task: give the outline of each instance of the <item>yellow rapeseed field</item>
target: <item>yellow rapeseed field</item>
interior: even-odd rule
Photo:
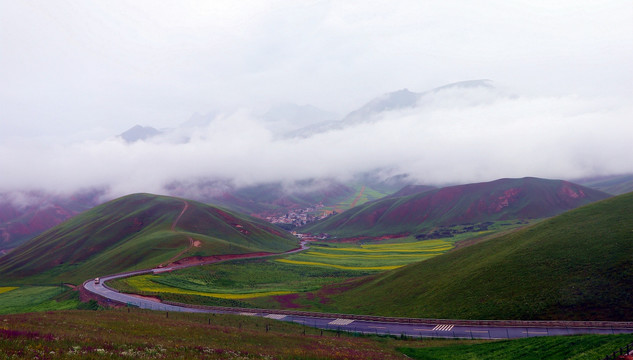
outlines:
[[[138,276],[132,277],[127,280],[128,284],[137,289],[143,291],[155,293],[166,293],[183,294],[203,296],[227,299],[243,299],[288,294],[291,292],[285,291],[253,292],[251,293],[214,293],[191,290],[167,286],[153,282],[150,278],[153,275],[146,275],[142,276]]]
[[[0,294],[8,292],[14,290],[19,288],[17,287],[0,287]]]
[[[346,270],[390,270],[398,268],[404,265],[390,266],[372,266],[368,267],[352,266],[347,266],[332,264],[315,262],[307,261],[301,261],[285,259],[279,259],[275,261],[286,263],[301,265],[305,265],[320,266],[329,267]]]

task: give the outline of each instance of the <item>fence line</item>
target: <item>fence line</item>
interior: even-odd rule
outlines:
[[[628,343],[630,344],[627,344],[625,349],[621,347],[619,349],[608,355],[603,359],[600,360],[615,360],[619,358],[621,356],[630,354],[633,348],[633,343]]]

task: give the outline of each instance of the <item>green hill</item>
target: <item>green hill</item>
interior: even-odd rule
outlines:
[[[148,268],[183,257],[260,252],[282,252],[297,247],[297,240],[289,234],[263,221],[200,203],[176,198],[146,194],[134,194],[117,199],[89,210],[49,230],[0,258],[0,283],[57,283],[61,281],[78,283],[91,277],[129,270]]]
[[[316,233],[327,233],[341,237],[372,236],[399,234],[412,234],[422,238],[430,236],[432,232],[442,227],[512,219],[539,219],[553,216],[582,205],[607,198],[609,194],[565,181],[533,178],[501,179],[489,182],[461,185],[429,190],[425,188],[416,193],[401,192],[404,196],[388,197],[353,208],[342,213],[302,228],[301,232]]]
[[[540,319],[607,320],[621,321],[633,319],[633,192],[582,207],[515,232],[481,243],[464,248],[345,286],[351,289],[329,299],[322,299],[322,303],[332,302],[326,309],[345,312],[400,316],[440,318],[493,319]]]

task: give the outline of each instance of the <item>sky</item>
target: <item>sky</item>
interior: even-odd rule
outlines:
[[[531,176],[565,178],[633,172],[633,152],[629,137],[633,132],[633,7],[629,1],[375,1],[20,1],[0,0],[0,169],[0,189],[37,188],[65,192],[92,186],[109,186],[116,195],[139,191],[158,192],[169,182],[219,177],[243,184],[317,177],[348,178],[353,174],[378,168],[411,175],[417,182],[435,184],[485,181],[503,177]],[[278,138],[262,120],[262,114],[281,102],[314,106],[342,117],[379,95],[405,88],[418,93],[450,83],[473,79],[491,79],[497,90],[446,93],[412,109],[385,113],[376,121],[300,139]],[[176,128],[195,114],[219,114],[214,121],[187,134],[188,143],[162,139],[127,144],[115,136],[137,124],[159,128]]]

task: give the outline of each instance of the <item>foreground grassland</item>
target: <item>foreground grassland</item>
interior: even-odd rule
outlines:
[[[599,359],[632,341],[633,335],[545,337],[493,342],[481,340],[435,339],[399,339],[387,337],[357,336],[315,329],[295,324],[254,317],[226,315],[167,313],[132,308],[101,311],[65,311],[7,315],[0,315],[0,359],[129,359],[133,358],[154,359],[389,359],[555,359],[592,360]]]
[[[405,359],[403,355],[396,351],[393,340],[379,340],[355,337],[303,327],[295,324],[272,321],[267,319],[240,316],[168,313],[158,313],[133,309],[129,314],[126,310],[92,311],[68,311],[0,316],[0,359],[105,359],[132,358],[155,359]]]

